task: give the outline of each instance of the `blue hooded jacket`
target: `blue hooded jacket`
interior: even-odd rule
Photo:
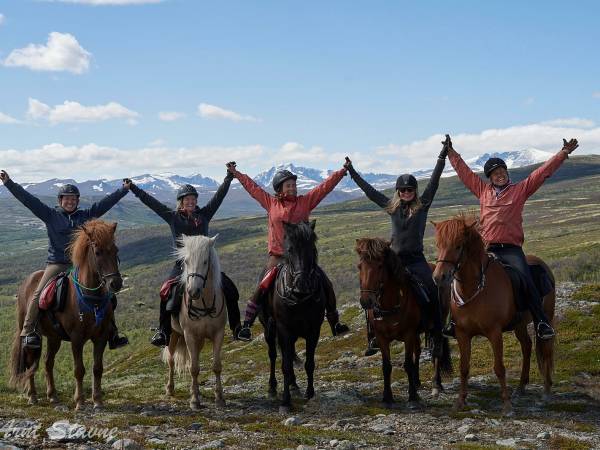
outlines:
[[[9,179],[5,184],[6,188],[26,207],[37,217],[45,223],[49,239],[48,256],[47,263],[71,264],[71,262],[66,254],[66,248],[70,242],[72,233],[87,221],[100,217],[107,212],[128,192],[125,188],[121,188],[92,205],[87,209],[78,209],[68,214],[60,205],[53,208],[45,204],[18,184]]]

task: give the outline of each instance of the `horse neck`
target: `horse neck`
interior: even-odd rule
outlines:
[[[463,295],[468,296],[474,293],[478,288],[481,280],[483,267],[487,259],[487,255],[482,245],[480,253],[479,251],[477,255],[465,255],[464,260],[456,274],[457,282],[461,289]]]
[[[97,269],[94,267],[92,267],[88,253],[84,264],[78,266],[78,282],[82,285],[88,287],[95,287],[100,284],[100,280]]]
[[[404,282],[402,282],[398,279],[386,269],[386,277],[384,281],[381,302],[382,309],[392,309],[399,306],[403,306],[407,300],[407,296],[402,294],[407,291],[408,285],[403,277]]]

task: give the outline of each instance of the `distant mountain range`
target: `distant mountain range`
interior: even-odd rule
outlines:
[[[186,177],[175,174],[166,173],[162,174],[144,174],[131,178],[137,185],[160,200],[172,203],[174,199],[176,190],[183,184],[191,184],[197,188],[200,193],[201,197],[209,197],[218,187],[222,180],[217,180],[197,174]],[[23,185],[27,190],[37,196],[46,197],[55,196],[60,186],[69,183],[76,184],[84,197],[95,197],[112,192],[122,185],[122,179],[110,180],[90,180],[78,183],[71,179],[51,179],[37,183],[27,183]],[[277,166],[258,174],[254,179],[257,183],[270,191],[273,177],[278,170],[283,169],[290,170],[298,176],[297,184],[300,192],[306,192],[322,182],[332,172],[317,169],[297,166],[290,163],[283,165]],[[509,168],[514,168],[526,166],[542,162],[551,157],[552,153],[534,149],[528,149],[519,151],[488,153],[466,160],[470,167],[476,171],[482,171],[485,161],[493,156],[503,158]],[[327,199],[327,203],[338,202],[362,195],[361,191],[350,178],[346,176]],[[386,189],[394,186],[398,174],[360,173],[368,182],[378,189]],[[418,179],[427,178],[431,175],[432,168],[414,171],[413,173]],[[455,174],[450,164],[447,165],[442,176],[451,176]],[[239,184],[233,183],[231,190],[234,197],[238,197],[235,192],[242,189]],[[5,198],[10,195],[4,187],[0,185],[0,198]]]

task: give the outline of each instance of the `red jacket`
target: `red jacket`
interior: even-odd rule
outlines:
[[[452,151],[448,154],[451,163],[462,182],[480,200],[480,231],[486,244],[501,243],[522,246],[524,241],[524,235],[522,223],[522,214],[525,201],[538,190],[545,180],[554,173],[568,156],[565,152],[561,151],[535,170],[525,179],[516,184],[511,183],[498,193],[492,184],[484,181],[470,169],[458,153]]]
[[[237,172],[236,177],[251,196],[258,201],[268,214],[268,248],[269,254],[279,256],[283,255],[284,251],[283,243],[284,241],[284,233],[283,222],[298,223],[304,221],[308,221],[310,212],[320,203],[327,194],[331,192],[347,172],[344,168],[333,173],[323,182],[304,195],[298,196],[293,199],[285,198],[281,199],[270,194],[264,190],[249,177],[243,173]]]

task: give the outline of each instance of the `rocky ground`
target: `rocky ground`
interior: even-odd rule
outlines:
[[[74,414],[65,404],[55,407],[50,417],[32,417],[26,405],[17,410],[0,407],[0,448],[74,448],[78,449],[139,448],[331,448],[340,449],[369,448],[600,448],[600,394],[598,374],[582,372],[570,380],[556,383],[552,400],[542,402],[542,386],[533,383],[525,395],[513,400],[513,413],[502,416],[497,381],[491,374],[474,376],[470,381],[469,407],[463,411],[454,411],[453,406],[458,390],[458,377],[444,381],[445,392],[435,399],[430,396],[431,383],[423,379],[420,408],[412,409],[406,403],[406,378],[401,370],[395,368],[393,388],[397,403],[397,408],[385,409],[380,402],[382,386],[379,355],[365,358],[357,351],[343,350],[330,364],[318,366],[316,374],[317,397],[306,403],[299,392],[295,395],[293,412],[285,415],[278,414],[277,402],[266,395],[267,373],[260,373],[243,383],[228,383],[225,373],[225,394],[228,405],[224,408],[213,407],[211,380],[203,384],[204,409],[192,413],[187,406],[185,383],[178,385],[179,392],[175,400],[142,403],[108,402],[105,410],[98,412],[88,409]],[[568,308],[586,312],[599,303],[592,301],[573,302],[570,297],[579,285],[564,282],[558,290],[557,320],[561,320]],[[264,346],[260,338],[248,344],[226,347],[229,353],[243,352],[245,346]],[[509,373],[511,384],[515,384],[518,367],[511,367]],[[401,367],[402,353],[394,354],[394,367]],[[299,369],[299,384],[303,387],[303,371]],[[427,352],[423,352],[422,365],[427,365]],[[353,329],[359,329],[361,317],[358,316]],[[248,368],[252,369],[255,361],[247,360]],[[323,337],[324,342],[332,341],[332,337]],[[69,422],[58,420],[62,414]]]

